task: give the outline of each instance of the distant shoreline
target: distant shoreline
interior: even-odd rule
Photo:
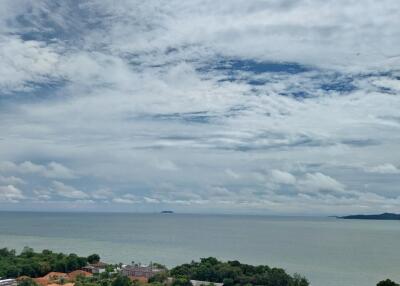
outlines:
[[[363,215],[351,215],[338,217],[336,218],[345,219],[351,219],[370,220],[400,220],[400,214],[390,213],[383,213],[381,214]]]

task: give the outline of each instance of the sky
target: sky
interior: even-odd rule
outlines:
[[[67,0],[3,0],[0,4],[0,210],[58,211],[153,212],[165,210],[187,213],[223,213],[289,215],[337,215],[355,213],[398,212],[400,207],[400,3],[396,0],[325,0],[241,0],[141,1]]]

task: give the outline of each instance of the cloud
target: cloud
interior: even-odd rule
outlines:
[[[70,186],[58,181],[53,181],[52,186],[53,184],[53,191],[60,196],[65,198],[72,199],[85,199],[89,197],[86,193],[71,186]]]
[[[296,182],[296,177],[291,174],[290,173],[278,170],[272,170],[270,173],[271,177],[271,180],[275,183],[279,184],[294,185]]]
[[[214,186],[216,187],[211,187],[208,192],[208,196],[207,197],[208,199],[213,198],[227,198],[231,196],[232,194],[233,193],[226,188],[224,187]]]
[[[398,174],[400,173],[400,169],[393,165],[394,164],[387,163],[385,164],[365,168],[365,170],[366,172],[382,174]]]
[[[25,199],[25,196],[23,194],[23,192],[14,186],[12,185],[7,185],[5,186],[0,186],[0,202],[11,202],[15,203],[19,202],[19,200]]]
[[[2,63],[0,67],[0,87],[2,93],[8,93],[12,91],[28,91],[35,88],[34,82],[50,83],[54,80],[57,80],[53,76],[58,59],[58,55],[51,46],[49,46],[42,42],[36,41],[25,41],[18,37],[6,36],[0,35],[0,62]]]
[[[91,197],[93,197],[95,199],[108,199],[113,197],[114,195],[114,194],[110,189],[104,188],[95,191],[91,193]]]
[[[8,161],[0,162],[0,171],[7,172],[15,172],[23,174],[38,174],[45,177],[50,178],[71,179],[76,177],[73,172],[73,171],[69,169],[61,164],[55,162],[51,162],[46,165],[36,164],[29,161],[25,161],[19,164],[12,162]]]
[[[159,203],[161,202],[157,199],[149,197],[144,197],[144,201],[147,203]]]
[[[66,167],[61,164],[54,162],[50,162],[47,166],[47,168],[44,173],[45,176],[49,178],[56,178],[69,179],[76,178],[76,177],[73,171]]]
[[[176,171],[179,169],[177,165],[173,162],[169,160],[162,160],[158,159],[154,161],[153,164],[157,169],[165,171]]]
[[[330,192],[337,193],[345,193],[345,186],[341,183],[333,178],[324,174],[317,172],[319,173],[309,173],[305,175],[304,179],[300,180],[299,183],[298,188],[301,192],[308,193]]]
[[[33,191],[33,195],[36,197],[34,198],[40,201],[45,200],[50,200],[52,197],[52,191],[50,190],[40,189],[38,189]]]
[[[112,199],[112,202],[120,204],[136,204],[141,203],[141,199],[140,201],[137,196],[130,194],[125,194],[121,197],[116,197]]]
[[[0,175],[0,182],[1,184],[18,185],[22,185],[27,183],[22,179],[14,176],[5,177]]]
[[[396,176],[400,162],[398,151],[400,140],[399,56],[400,36],[397,0],[372,1],[267,1],[223,0],[163,1],[121,1],[112,4],[97,0],[82,1],[79,5],[69,1],[5,1],[0,3],[0,150],[1,184],[21,187],[26,198],[44,198],[51,204],[63,197],[68,204],[80,200],[87,208],[102,210],[105,203],[111,210],[128,209],[133,202],[145,210],[153,209],[158,202],[193,211],[199,210],[250,211],[292,213],[307,210],[326,213],[329,209],[395,208],[400,180]]]

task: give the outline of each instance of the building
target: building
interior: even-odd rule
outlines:
[[[4,279],[0,280],[0,286],[17,286],[17,280],[15,279]]]
[[[148,279],[161,272],[165,270],[157,268],[156,268],[151,264],[147,266],[143,266],[140,264],[131,264],[133,265],[128,265],[123,267],[121,273],[126,276],[136,278],[143,277]]]
[[[206,281],[192,280],[190,280],[191,284],[194,286],[207,286],[212,285],[219,286],[223,286],[223,283],[219,283]]]
[[[105,272],[106,268],[108,265],[108,264],[101,262],[97,262],[99,263],[91,264],[90,264],[82,268],[83,271],[88,272],[92,274],[99,274]]]

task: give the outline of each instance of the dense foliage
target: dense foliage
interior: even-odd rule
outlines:
[[[28,279],[24,279],[18,283],[18,286],[38,286],[38,285],[33,279],[29,278]]]
[[[277,268],[271,268],[265,265],[255,266],[241,263],[237,261],[222,262],[212,257],[200,259],[200,262],[193,262],[178,266],[169,271],[163,265],[157,264],[153,264],[154,267],[166,270],[157,274],[153,277],[149,279],[149,286],[191,286],[191,279],[195,280],[208,281],[216,283],[222,283],[226,286],[250,286],[254,285],[261,286],[309,286],[307,279],[297,274],[291,275],[287,274],[283,269]],[[81,268],[89,263],[95,263],[100,261],[100,255],[94,254],[87,257],[80,257],[75,254],[71,254],[55,253],[49,250],[44,250],[40,253],[35,253],[32,248],[25,247],[21,253],[17,255],[15,250],[10,250],[6,248],[0,249],[0,277],[16,277],[21,276],[38,277],[43,276],[52,271],[63,272],[70,272]],[[75,286],[141,286],[142,282],[132,281],[128,278],[114,271],[115,266],[109,265],[104,273],[91,277],[78,276],[75,282]],[[30,277],[19,281],[19,286],[38,286]],[[377,286],[400,286],[400,284],[387,279],[378,283]],[[169,275],[173,278],[172,282],[168,279]]]
[[[283,269],[277,268],[271,268],[265,265],[255,266],[245,264],[235,261],[221,262],[214,258],[210,257],[211,258],[204,258],[199,262],[193,262],[189,264],[185,264],[176,267],[171,270],[171,274],[176,280],[176,286],[187,286],[187,281],[190,279],[214,282],[224,283],[225,286],[239,286],[244,285],[248,286],[255,285],[278,286],[308,286],[309,282],[303,277],[297,274],[292,276],[286,273]]]
[[[75,286],[140,286],[140,283],[136,281],[132,281],[127,277],[120,274],[117,274],[113,272],[109,272],[106,270],[107,271],[100,274],[101,275],[97,275],[90,277],[86,277],[82,276],[77,278],[75,282]],[[152,284],[148,286],[162,286],[164,285]]]
[[[400,286],[400,285],[389,279],[385,279],[387,280],[382,281],[377,284],[377,286]]]
[[[44,250],[40,253],[35,253],[32,248],[25,247],[21,253],[17,255],[15,250],[9,250],[6,248],[0,249],[0,277],[16,277],[24,275],[31,277],[41,277],[52,271],[65,272],[73,271],[81,268],[87,264],[87,258],[78,256],[75,254],[71,254],[67,255],[62,253],[55,253],[49,250]]]
[[[87,258],[87,261],[92,264],[94,263],[98,263],[100,260],[100,256],[97,254],[91,254],[93,255],[89,255]]]

